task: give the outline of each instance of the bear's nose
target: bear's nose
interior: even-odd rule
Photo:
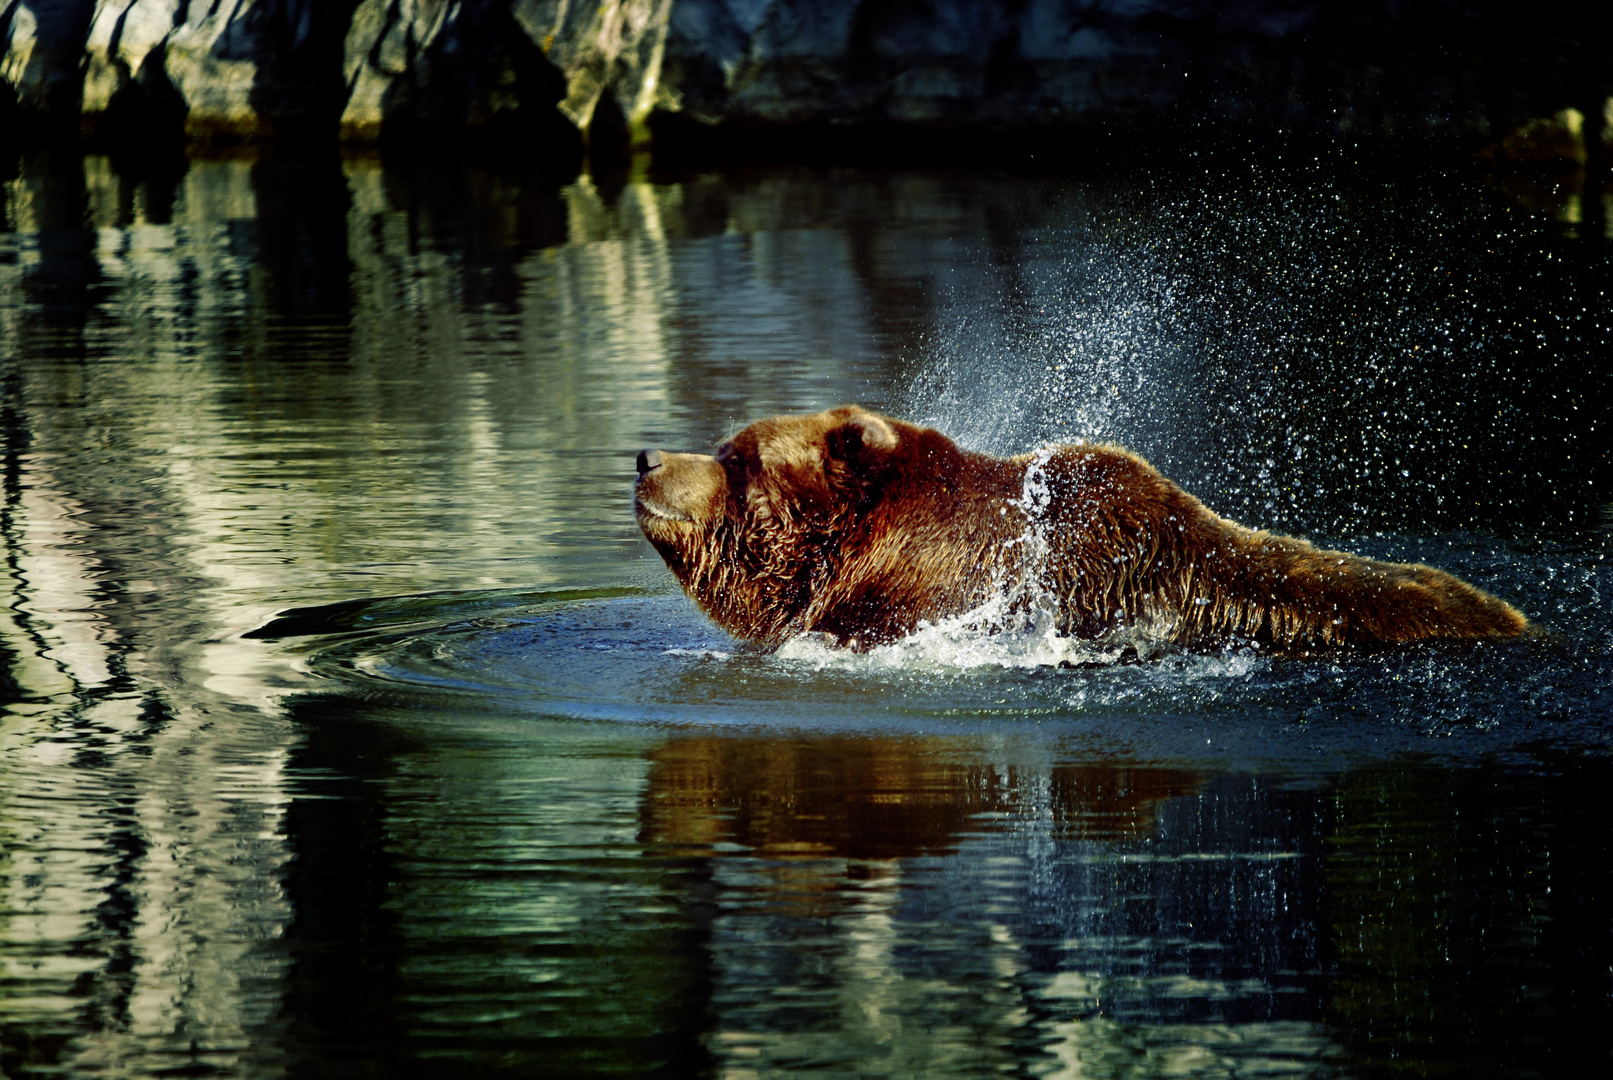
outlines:
[[[638,453],[636,465],[639,476],[643,476],[650,471],[661,466],[663,457],[659,450],[642,450]]]

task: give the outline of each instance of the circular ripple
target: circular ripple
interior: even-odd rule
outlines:
[[[1606,654],[1549,642],[1426,645],[1377,651],[1336,650],[1309,657],[1269,656],[1248,647],[1168,654],[1143,662],[1089,651],[1061,666],[1024,662],[1042,646],[966,637],[953,642],[923,636],[862,655],[807,641],[772,654],[741,645],[714,629],[681,595],[596,589],[576,594],[487,593],[391,598],[288,613],[257,636],[297,638],[306,667],[350,690],[516,716],[648,724],[851,730],[860,732],[983,731],[1095,743],[1158,757],[1337,763],[1339,755],[1379,756],[1410,751],[1462,757],[1548,745],[1595,749],[1608,747],[1613,693]]]

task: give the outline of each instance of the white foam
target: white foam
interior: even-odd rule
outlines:
[[[774,655],[778,659],[820,670],[838,670],[864,674],[885,671],[953,671],[985,668],[1020,669],[1109,666],[1142,659],[1202,677],[1242,679],[1269,665],[1269,659],[1250,644],[1235,644],[1211,653],[1184,652],[1145,626],[1133,626],[1093,641],[1058,633],[1050,609],[1039,605],[1033,612],[1007,615],[1008,600],[999,597],[963,614],[920,626],[905,638],[861,652],[838,645],[829,634],[803,634],[784,643]]]
[[[733,653],[715,649],[707,649],[674,647],[662,651],[662,655],[668,656],[689,657],[698,659],[725,660],[732,659]]]

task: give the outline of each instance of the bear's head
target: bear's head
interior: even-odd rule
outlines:
[[[905,448],[937,434],[848,405],[813,415],[779,417],[755,422],[719,447],[714,456],[646,450],[638,454],[635,505],[639,525],[691,597],[724,629],[739,637],[775,644],[806,629],[814,596],[834,574],[846,547],[866,540],[865,520],[894,477],[901,473]]]

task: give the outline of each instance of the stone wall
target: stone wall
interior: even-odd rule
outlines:
[[[12,0],[0,4],[0,122],[15,129],[83,127],[112,142],[183,138],[342,137],[353,140],[466,135],[498,148],[574,148],[583,138],[615,145],[661,131],[792,129],[807,126],[1011,131],[1208,123],[1374,135],[1433,134],[1495,142],[1531,119],[1572,107],[1597,116],[1610,88],[1612,15],[1554,0],[1522,9],[1457,0],[763,0]]]

